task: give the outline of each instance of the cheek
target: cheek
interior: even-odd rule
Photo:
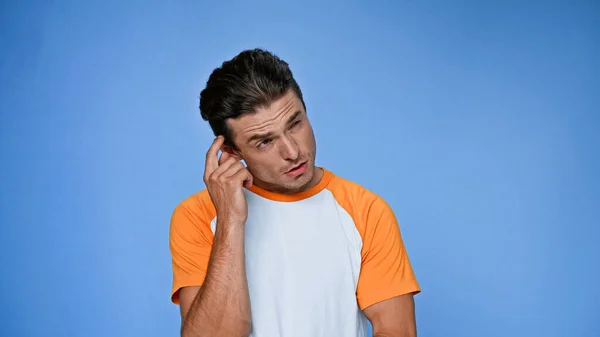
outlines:
[[[304,128],[300,134],[301,139],[299,139],[300,143],[302,144],[302,148],[306,151],[312,152],[315,146],[315,142],[313,130],[309,125]]]
[[[277,163],[273,160],[272,156],[266,155],[254,157],[250,159],[245,160],[247,164],[249,169],[258,177],[267,177],[273,174],[274,171],[277,171]]]

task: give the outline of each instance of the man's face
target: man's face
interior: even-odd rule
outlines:
[[[317,184],[320,175],[315,171],[315,161],[316,147],[314,134],[301,101],[294,92],[290,91],[269,106],[258,108],[256,113],[244,115],[236,119],[228,119],[228,125],[233,135],[233,141],[238,149],[237,153],[246,163],[248,169],[253,176],[255,185],[264,189],[280,193],[296,193],[307,189]]]

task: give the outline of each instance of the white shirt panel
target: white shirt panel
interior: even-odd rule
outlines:
[[[326,189],[309,198],[292,202],[282,202],[270,200],[245,190],[248,203],[248,218],[245,229],[246,270],[251,306],[253,328],[250,337],[366,337],[367,321],[356,300],[356,289],[360,272],[362,241],[351,216],[337,203],[332,193]],[[214,232],[216,224],[216,218],[211,225]]]

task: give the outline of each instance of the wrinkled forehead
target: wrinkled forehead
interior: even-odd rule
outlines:
[[[235,119],[229,119],[227,122],[236,143],[241,141],[244,142],[255,134],[260,133],[275,132],[290,121],[289,119],[294,117],[299,113],[304,113],[304,107],[301,101],[294,92],[289,92],[268,106],[260,107],[253,113],[245,114]]]

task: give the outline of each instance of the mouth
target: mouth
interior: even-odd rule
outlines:
[[[299,175],[305,172],[307,167],[307,161],[305,161],[295,166],[289,170],[285,173],[286,175],[294,177]]]

